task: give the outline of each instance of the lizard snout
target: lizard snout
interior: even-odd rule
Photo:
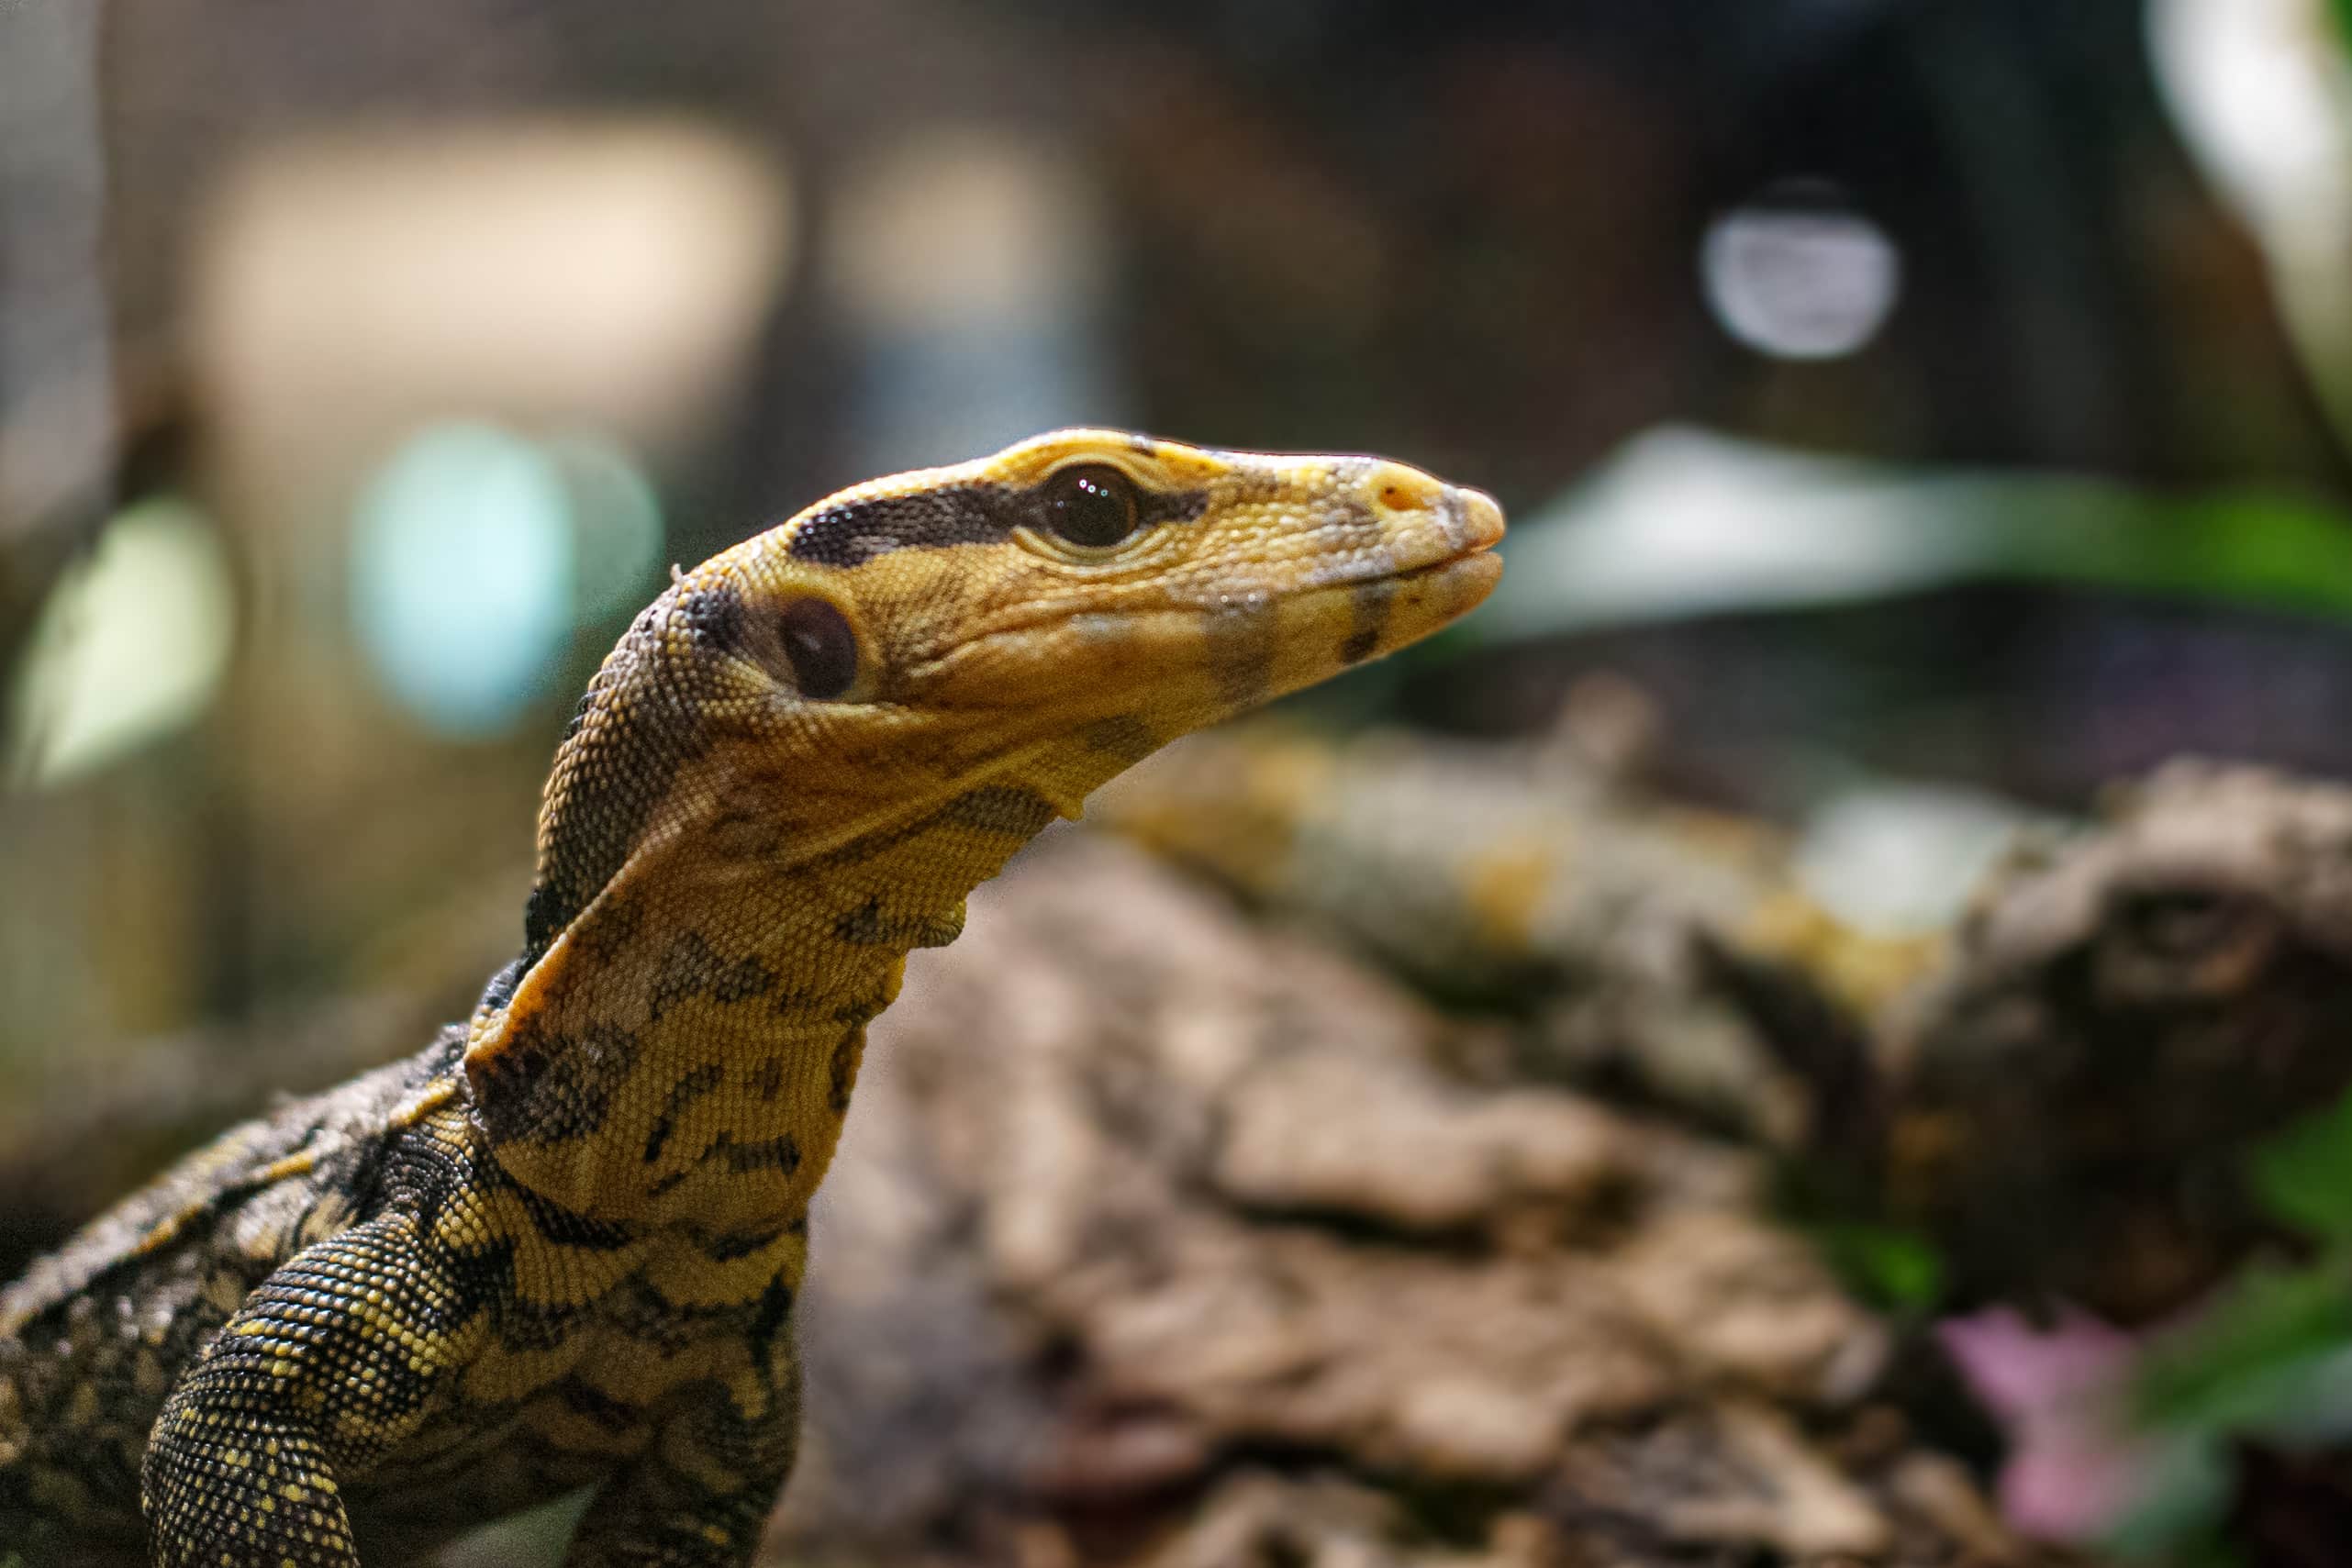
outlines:
[[[1362,479],[1357,497],[1382,527],[1394,571],[1407,573],[1445,563],[1492,548],[1505,536],[1505,519],[1499,503],[1484,491],[1446,483],[1419,470],[1394,462],[1379,462]]]

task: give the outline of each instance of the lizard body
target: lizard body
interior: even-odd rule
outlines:
[[[1502,518],[1490,500],[1382,459],[1233,455],[1109,431],[1063,431],[976,462],[855,486],[681,576],[636,620],[591,684],[550,774],[521,956],[491,982],[473,1018],[418,1055],[233,1131],[100,1219],[0,1296],[0,1543],[33,1565],[149,1553],[163,1568],[382,1568],[521,1507],[593,1487],[567,1563],[745,1563],[791,1461],[797,1393],[789,1318],[806,1260],[806,1207],[833,1151],[870,1020],[895,997],[907,952],[955,936],[969,891],[1097,786],[1172,738],[1427,634],[1485,597]]]

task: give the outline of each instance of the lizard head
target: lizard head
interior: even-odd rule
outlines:
[[[653,834],[731,831],[747,862],[800,861],[1000,778],[1074,817],[1086,793],[1173,738],[1424,637],[1478,604],[1499,579],[1502,514],[1491,498],[1382,458],[1221,452],[1113,430],[1073,429],[1043,435],[975,462],[881,479],[843,491],[684,574],[639,617],[591,685],[549,781],[529,939],[541,948]]]
[[[809,715],[893,735],[905,715],[919,716],[937,752],[963,758],[967,736],[991,753],[1057,738],[1133,754],[1425,635],[1477,603],[1499,577],[1500,562],[1484,551],[1502,535],[1502,515],[1491,500],[1389,461],[1352,457],[1279,457],[1215,452],[1117,432],[1074,430],[1036,438],[975,464],[878,482],[838,495],[736,555],[752,593],[779,624],[809,628],[809,668],[791,670],[804,706],[826,686],[876,706]]]
[[[1076,430],[1041,437],[980,461],[857,485],[684,573],[635,621],[593,682],[549,778],[523,958],[491,984],[470,1029],[464,1061],[477,1114],[510,1176],[575,1212],[633,1221],[668,1217],[744,1224],[797,1212],[820,1178],[854,1079],[866,1022],[895,995],[907,951],[953,939],[968,893],[1057,815],[1076,816],[1087,793],[1176,736],[1422,637],[1479,603],[1498,579],[1501,514],[1490,499],[1382,459],[1225,454],[1111,431]]]

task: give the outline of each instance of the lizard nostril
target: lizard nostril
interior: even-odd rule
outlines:
[[[1374,495],[1379,506],[1390,512],[1412,512],[1429,509],[1438,505],[1444,494],[1444,486],[1427,476],[1399,466],[1387,468],[1378,474]]]

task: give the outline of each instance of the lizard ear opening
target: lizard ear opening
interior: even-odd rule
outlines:
[[[815,596],[794,599],[783,608],[776,626],[784,654],[799,694],[806,699],[829,701],[841,697],[855,684],[861,656],[855,631],[841,610],[826,600]]]

